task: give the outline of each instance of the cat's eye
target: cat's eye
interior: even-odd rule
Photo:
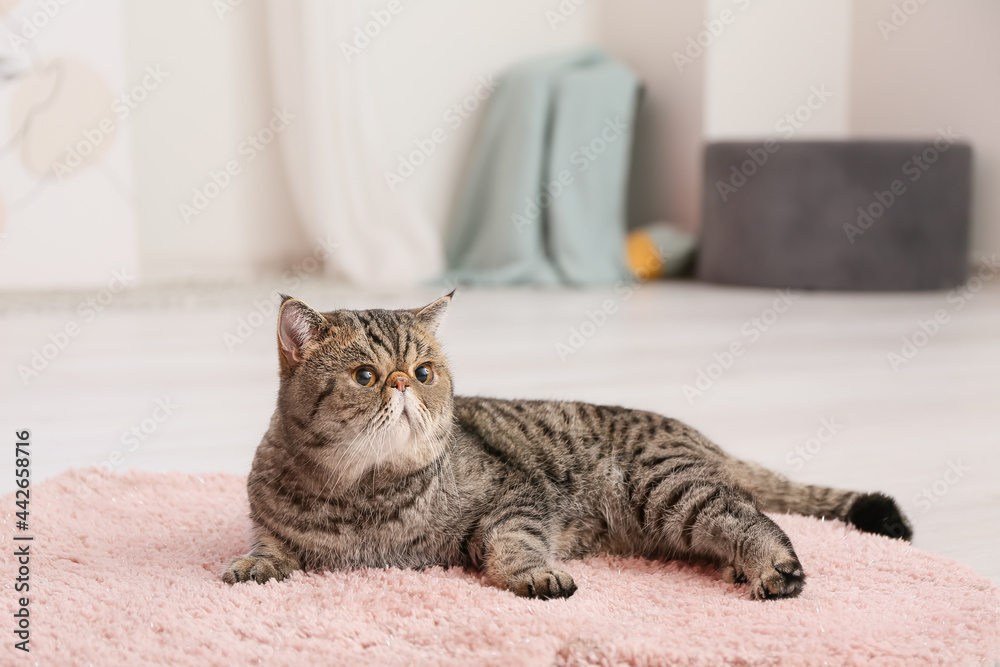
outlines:
[[[369,366],[362,366],[354,370],[353,375],[354,380],[359,384],[365,387],[370,387],[375,384],[377,377],[375,370]]]
[[[425,384],[429,382],[433,379],[433,373],[430,364],[423,364],[414,371],[414,377],[421,383]]]

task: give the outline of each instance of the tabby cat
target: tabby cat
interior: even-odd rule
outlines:
[[[222,574],[226,582],[282,580],[299,569],[460,565],[482,568],[490,582],[522,596],[540,598],[569,597],[577,589],[572,577],[556,562],[601,553],[706,561],[716,564],[728,581],[746,583],[755,599],[796,596],[806,577],[788,536],[762,511],[788,512],[846,521],[865,531],[909,540],[912,529],[892,499],[879,493],[862,493],[794,483],[757,465],[732,458],[698,432],[679,421],[650,412],[574,402],[454,397],[452,375],[436,334],[452,299],[450,294],[420,309],[317,312],[299,300],[284,296],[278,324],[280,387],[275,411],[254,460],[247,487],[255,536],[252,551],[231,561]]]

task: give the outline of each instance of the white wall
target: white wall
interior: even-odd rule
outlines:
[[[801,139],[810,138],[843,139],[848,131],[851,0],[792,0],[765,2],[746,0],[707,0],[705,19],[717,34],[705,49],[705,138],[709,140],[761,138],[773,137]]]
[[[703,30],[704,0],[686,0],[682,2],[649,2],[645,0],[610,0],[602,4],[597,38],[607,49],[637,72],[645,88],[644,98],[637,112],[636,133],[630,177],[629,215],[632,226],[659,220],[672,221],[689,230],[695,229],[699,220],[701,187],[703,90],[705,79],[704,58],[695,58],[691,63],[674,61],[674,53],[683,53],[688,39]]]
[[[260,0],[247,0],[220,18],[212,3],[199,0],[173,0],[169,2],[125,3],[130,79],[150,65],[160,65],[169,75],[152,97],[139,108],[133,118],[135,190],[143,277],[146,282],[173,282],[197,279],[226,279],[249,276],[260,270],[277,269],[310,251],[294,216],[275,144],[268,147],[249,162],[237,152],[242,141],[265,126],[272,111],[267,63],[264,5]],[[242,170],[205,210],[185,223],[179,211],[180,203],[192,204],[194,188],[201,188],[232,158],[243,162]]]
[[[177,205],[192,202],[194,188],[205,186],[210,174],[238,155],[239,143],[265,125],[274,103],[269,78],[264,1],[246,0],[220,18],[214,8],[219,4],[195,0],[177,0],[170,2],[127,4],[130,70],[137,73],[150,63],[161,63],[171,76],[156,99],[149,102],[134,119],[136,188],[144,277],[150,282],[246,277],[262,270],[276,270],[311,252],[311,244],[296,218],[276,145],[261,153],[209,206],[185,224]],[[547,52],[577,47],[593,40],[598,0],[590,0],[556,21],[547,12],[559,12],[559,1],[520,0],[487,4],[442,0],[435,2],[406,2],[387,28],[356,57],[369,60],[372,92],[383,133],[376,160],[387,169],[395,168],[397,156],[438,127],[445,127],[449,138],[400,189],[444,228],[483,107],[453,129],[442,117],[450,107],[476,91],[479,78],[500,72],[514,61]],[[370,9],[384,9],[385,0],[369,0]],[[350,42],[354,26],[344,26],[343,39]]]
[[[369,59],[374,100],[384,134],[377,161],[388,171],[397,168],[398,156],[414,150],[414,140],[425,139],[437,128],[443,129],[448,139],[396,191],[418,203],[443,230],[486,104],[482,104],[456,127],[443,118],[450,108],[476,92],[480,80],[500,73],[514,62],[546,53],[576,48],[594,41],[599,0],[587,0],[578,6],[568,0],[508,0],[488,3],[463,0],[403,2],[403,9],[387,28],[357,57]],[[370,0],[372,7],[383,7],[383,0]],[[573,8],[573,12],[559,13],[560,5]]]
[[[947,2],[884,0],[857,0],[855,4],[852,76],[851,129],[857,136],[907,138],[935,136],[938,127],[949,126],[973,146],[974,163],[972,261],[1000,252],[1000,191],[995,187],[1000,175],[1000,38],[1000,4],[994,0],[951,0]],[[894,6],[916,9],[915,13],[893,15]]]

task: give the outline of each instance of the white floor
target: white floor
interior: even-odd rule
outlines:
[[[1000,279],[960,298],[942,293],[875,295],[798,293],[780,315],[770,310],[778,297],[773,291],[734,289],[682,283],[644,285],[627,294],[619,291],[460,290],[444,332],[460,392],[505,396],[572,398],[652,409],[686,420],[739,456],[755,459],[800,480],[867,490],[881,489],[896,496],[915,524],[916,546],[949,556],[1000,582]],[[35,483],[72,467],[100,464],[119,469],[245,472],[272,410],[277,381],[272,312],[266,319],[252,314],[274,285],[118,294],[91,322],[85,301],[98,293],[44,297],[0,295],[0,431],[12,451],[14,430],[31,429]],[[318,308],[422,305],[440,294],[434,290],[406,295],[361,295],[313,282],[296,291]],[[887,358],[940,310],[944,321],[913,357],[894,370]],[[22,382],[17,366],[31,367],[33,349],[53,356],[56,347],[42,348],[71,322],[80,329],[37,376]],[[13,489],[13,451],[0,468],[0,492]],[[714,360],[739,342],[743,351],[726,370]],[[685,396],[684,384],[694,386],[703,369],[702,394]],[[176,405],[160,424],[157,400]],[[603,304],[615,312],[587,324]],[[237,330],[241,319],[260,326]],[[142,439],[126,436],[134,426]]]

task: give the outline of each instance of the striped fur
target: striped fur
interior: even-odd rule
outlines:
[[[867,531],[909,539],[910,527],[890,497],[797,484],[754,464],[733,459],[688,425],[654,413],[574,402],[514,400],[453,396],[451,373],[434,334],[450,304],[450,294],[422,309],[316,312],[297,299],[285,299],[279,317],[278,343],[281,378],[277,407],[254,460],[247,486],[257,541],[249,553],[233,560],[222,574],[226,582],[281,580],[297,569],[458,565],[481,568],[492,583],[527,597],[567,597],[577,589],[571,576],[555,563],[600,552],[661,558],[695,559],[717,564],[728,580],[748,583],[751,596],[759,599],[798,595],[806,578],[788,536],[761,511],[791,512],[846,520]],[[378,376],[372,387],[362,386],[352,373],[363,366]],[[426,363],[434,372],[426,384],[419,381],[416,369]]]

